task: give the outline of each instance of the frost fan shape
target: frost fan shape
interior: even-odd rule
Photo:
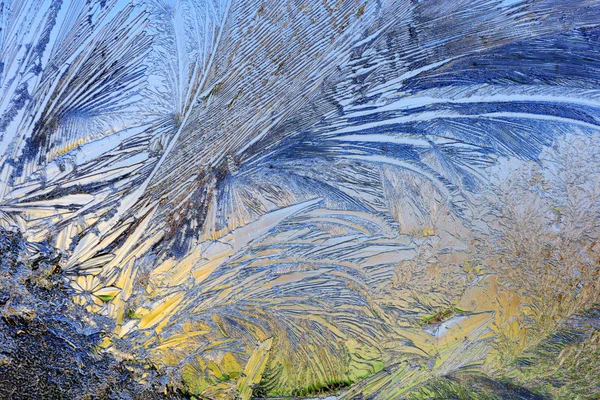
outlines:
[[[559,137],[597,133],[600,125],[600,2],[563,0],[299,1],[225,1],[5,0],[0,5],[0,223],[4,229],[20,230],[32,245],[48,245],[59,250],[62,271],[69,280],[75,301],[116,321],[117,329],[105,343],[108,348],[128,349],[180,374],[192,392],[206,396],[303,395],[322,388],[344,387],[369,376],[380,377],[345,393],[390,399],[431,375],[441,376],[482,362],[490,316],[485,313],[468,315],[463,342],[437,346],[446,339],[400,323],[416,313],[413,305],[387,292],[400,264],[421,256],[420,242],[439,231],[443,248],[462,249],[477,207],[477,196],[490,182],[490,169],[506,160],[539,161],[541,152]],[[439,360],[418,362],[435,368],[413,368],[402,359]],[[387,383],[378,383],[385,365]]]

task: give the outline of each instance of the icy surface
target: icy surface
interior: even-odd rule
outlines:
[[[400,398],[411,391],[423,396],[461,384],[494,391],[493,379],[516,379],[506,393],[533,393],[543,386],[511,373],[515,360],[598,302],[598,235],[600,91],[600,1],[542,0],[321,1],[253,0],[5,0],[0,3],[0,226],[55,249],[74,302],[113,319],[116,326],[103,343],[108,351],[144,357],[170,373],[171,383],[208,398],[302,396],[338,392],[342,398]],[[578,327],[581,343],[596,340],[595,329]],[[489,376],[461,376],[448,383],[440,378],[466,372],[483,371]]]

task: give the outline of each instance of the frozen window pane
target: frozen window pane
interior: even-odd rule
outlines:
[[[461,398],[599,398],[600,194],[600,1],[544,0],[377,0],[4,0],[0,5],[0,302],[4,310],[0,333],[0,383],[0,398],[138,397],[263,398],[331,396],[336,399]],[[132,375],[120,380],[125,358]]]

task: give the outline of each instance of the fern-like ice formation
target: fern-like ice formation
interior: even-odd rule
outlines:
[[[600,122],[600,1],[540,0],[374,0],[133,0],[4,0],[0,5],[0,223],[4,229],[20,230],[30,242],[47,242],[61,253],[60,265],[73,290],[74,301],[116,320],[117,328],[104,342],[113,351],[143,356],[182,379],[187,391],[207,397],[303,395],[350,386],[341,397],[399,398],[425,382],[485,364],[500,329],[516,332],[498,319],[520,295],[497,287],[499,272],[485,273],[470,264],[475,232],[497,232],[488,218],[494,201],[482,195],[511,164],[534,162],[552,171],[564,164],[544,164],[544,149],[567,136],[589,141],[580,151],[593,149]],[[592,207],[591,197],[584,195],[580,208]]]

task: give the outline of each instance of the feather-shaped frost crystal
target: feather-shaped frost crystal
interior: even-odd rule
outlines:
[[[91,316],[102,315],[112,324],[100,343],[105,354],[140,360],[136,382],[202,398],[249,398],[335,396],[340,399],[458,398],[597,398],[599,357],[579,358],[578,354],[598,355],[600,171],[600,1],[540,0],[377,0],[134,0],[5,0],[0,3],[0,222],[2,235],[20,234],[24,248],[14,259],[35,266],[42,253],[64,284],[65,294]],[[148,380],[149,365],[165,376],[159,383]],[[582,381],[577,371],[597,371]],[[7,269],[7,279],[19,279]]]

